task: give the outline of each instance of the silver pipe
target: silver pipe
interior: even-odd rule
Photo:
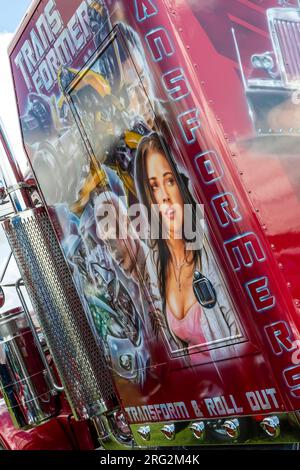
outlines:
[[[57,413],[55,401],[51,396],[52,391],[48,381],[45,377],[45,372],[43,363],[38,352],[32,332],[28,324],[22,306],[17,309],[9,311],[1,316],[0,323],[0,389],[6,404],[14,426],[19,429],[27,429],[41,424]]]
[[[3,269],[0,280],[0,284],[1,284],[4,278],[9,264],[12,257],[12,252],[10,249],[10,253]],[[4,287],[3,285],[2,287]]]
[[[231,28],[231,30],[233,38],[235,48],[239,66],[241,74],[244,90],[247,91],[247,82],[246,80],[242,62],[239,48],[238,43],[236,38],[235,29],[233,28]]]
[[[19,186],[18,191],[18,196],[16,197],[11,195],[9,191],[9,187],[15,186],[11,181],[11,177],[8,175],[4,175],[4,172],[2,168],[2,173],[4,177],[4,183],[6,187],[7,193],[10,199],[14,209],[16,213],[21,210],[25,210],[27,208],[32,208],[33,206],[31,199],[26,189],[23,188],[24,183],[23,176],[18,163],[11,148],[8,138],[4,130],[1,120],[0,121],[0,141],[2,145],[8,165],[13,174],[14,179],[17,186]]]
[[[10,205],[12,206],[14,214],[15,213],[16,213],[18,209],[17,204],[12,194],[8,192],[8,188],[9,186],[6,175],[5,175],[2,167],[0,165],[0,175],[2,180],[4,184],[6,195],[9,199]],[[4,216],[4,217],[5,218],[7,215]]]
[[[26,384],[30,393],[32,397],[32,401],[34,404],[39,413],[42,413],[42,411],[38,400],[35,394],[35,390],[31,380],[31,377],[27,375],[27,370],[22,357],[20,353],[19,354],[19,349],[15,344],[15,339],[11,339],[10,342],[10,346],[17,360],[23,376],[24,378],[23,380]]]
[[[112,425],[108,417],[104,413],[103,415],[95,417],[92,420],[98,435],[100,444],[106,449],[111,448],[115,444],[124,446],[124,449],[131,449],[136,445],[132,437],[125,438],[124,436],[117,432]]]
[[[15,285],[18,296],[24,311],[25,316],[32,331],[36,344],[38,351],[40,355],[45,368],[48,374],[48,377],[50,381],[51,386],[58,392],[64,391],[64,387],[57,385],[54,378],[51,370],[40,343],[40,341],[33,322],[21,289],[21,285],[25,286],[24,285],[23,279],[21,278],[16,281]]]

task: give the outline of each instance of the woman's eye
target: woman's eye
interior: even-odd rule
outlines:
[[[168,186],[173,186],[175,182],[173,178],[170,178],[170,180],[169,178],[167,182]]]
[[[157,190],[158,189],[158,185],[154,184],[152,186],[151,184],[151,189],[153,192]]]

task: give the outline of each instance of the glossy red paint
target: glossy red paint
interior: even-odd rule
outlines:
[[[16,430],[5,405],[1,400],[0,411],[0,442],[3,447],[8,450],[94,450],[94,445],[86,422],[75,422],[71,415],[64,414],[60,414],[55,418],[51,419],[40,426],[29,430]]]

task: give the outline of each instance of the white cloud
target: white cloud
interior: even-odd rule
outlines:
[[[12,147],[14,153],[17,158],[22,169],[26,168],[26,159],[21,140],[21,135],[19,127],[17,108],[15,98],[13,85],[10,68],[7,48],[14,35],[10,33],[1,33],[0,36],[0,116]]]

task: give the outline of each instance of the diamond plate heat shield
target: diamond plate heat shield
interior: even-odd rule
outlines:
[[[22,275],[30,298],[35,309],[72,408],[76,418],[91,418],[116,406],[114,387],[109,370],[106,364],[103,353],[94,336],[85,313],[81,302],[47,214],[43,208],[39,208],[20,213],[4,222],[4,229]]]

